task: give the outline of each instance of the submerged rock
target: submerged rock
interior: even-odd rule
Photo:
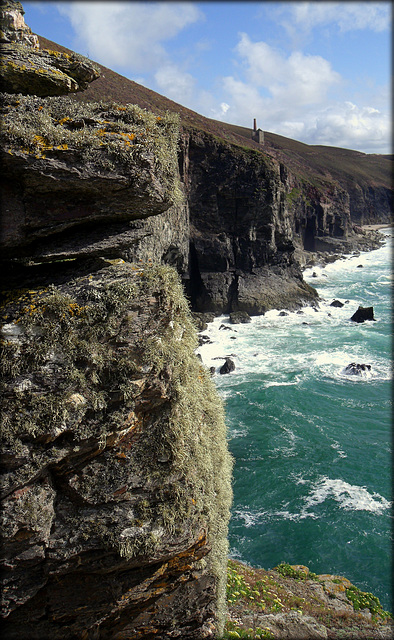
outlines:
[[[362,364],[353,362],[347,365],[344,370],[344,373],[352,375],[361,375],[366,372],[371,370],[371,365],[362,363]]]

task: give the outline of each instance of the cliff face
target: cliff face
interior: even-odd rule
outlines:
[[[315,302],[317,293],[305,284],[295,255],[306,249],[349,247],[356,236],[352,227],[348,192],[331,181],[315,184],[254,144],[243,147],[236,133],[231,141],[189,126],[180,126],[177,117],[160,109],[156,113],[114,100],[79,103],[71,98],[30,95],[9,80],[8,71],[2,69],[8,93],[2,94],[1,184],[2,190],[1,248],[2,274],[6,276],[2,306],[2,409],[3,587],[4,638],[87,638],[210,639],[222,631],[224,618],[228,518],[231,499],[231,462],[227,449],[222,406],[207,373],[194,355],[197,337],[179,279],[181,275],[194,309],[222,313],[240,309],[259,314],[270,308],[294,307]],[[28,57],[38,44],[15,12],[20,3],[12,3],[4,14],[16,28],[2,42]],[[79,73],[68,53],[62,58],[52,51],[50,58]],[[55,92],[68,92],[68,81]]]
[[[282,178],[280,165],[261,154],[229,145],[208,135],[195,133],[190,136],[188,155],[188,172],[185,177],[186,189],[190,210],[190,272],[189,293],[194,307],[199,310],[219,313],[243,310],[253,314],[263,313],[270,308],[293,308],[316,300],[316,292],[304,283],[299,266],[294,259],[294,224],[285,202],[285,187]]]
[[[231,461],[227,450],[222,406],[208,374],[194,354],[196,335],[176,272],[169,267],[142,267],[121,261],[96,270],[93,275],[74,275],[60,285],[12,293],[3,308],[2,351],[3,397],[2,423],[3,565],[3,638],[52,638],[210,638],[222,627],[225,607],[225,581],[227,557],[227,526],[231,496]]]

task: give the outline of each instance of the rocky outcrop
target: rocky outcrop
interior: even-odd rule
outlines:
[[[345,577],[338,575],[312,573],[307,566],[282,563],[271,570],[252,568],[234,560],[230,560],[228,571],[229,619],[226,625],[228,637],[234,638],[246,636],[267,637],[278,640],[312,640],[323,639],[338,640],[345,638],[352,640],[390,640],[393,636],[393,622],[391,614],[383,610],[378,598],[371,593],[361,591]]]
[[[365,307],[359,306],[357,310],[352,316],[350,320],[355,322],[358,323],[362,323],[366,321],[375,321],[374,314],[374,308],[372,307]]]
[[[367,372],[371,371],[371,365],[362,363],[353,363],[355,362],[348,364],[344,369],[344,373],[348,375],[362,375]]]
[[[146,267],[120,261],[81,276],[73,270],[71,279],[22,292],[11,292],[1,311],[5,321],[2,333],[2,418],[3,616],[2,635],[5,639],[82,638],[212,638],[222,627],[225,608],[225,575],[227,559],[227,526],[231,496],[231,462],[227,449],[222,407],[208,373],[195,356],[196,334],[177,274],[171,267]]]
[[[186,267],[188,247],[188,215],[179,180],[177,159],[178,123],[175,114],[162,118],[131,105],[89,103],[83,107],[66,98],[48,98],[3,94],[2,99],[3,130],[1,143],[3,204],[1,242],[3,258],[27,256],[36,261],[44,261],[107,255],[129,258],[131,249],[134,257],[144,259],[149,253],[151,259],[164,257],[170,263]],[[174,205],[171,212],[153,224],[141,225],[141,219],[166,212]],[[134,226],[129,223],[138,220]]]
[[[17,43],[33,49],[39,49],[39,40],[37,35],[33,34],[30,28],[25,24],[24,17],[24,11],[21,3],[16,0],[2,0],[0,8],[0,21],[1,25],[0,36],[0,44],[8,43]]]
[[[278,164],[261,154],[230,145],[200,132],[196,132],[190,135],[188,154],[188,171],[184,178],[190,211],[190,278],[188,292],[194,306],[203,311],[213,311],[217,314],[235,311],[246,311],[250,314],[260,314],[271,308],[295,308],[312,302],[316,299],[317,293],[303,281],[300,268],[293,256],[295,249],[293,239],[292,222],[284,203],[285,194]]]
[[[0,11],[1,30],[0,35],[0,90],[9,93],[33,94],[39,96],[56,96],[84,90],[88,84],[100,76],[98,67],[82,55],[61,53],[49,50],[40,50],[38,38],[24,22],[24,12],[21,4],[12,0],[6,0],[2,5]]]
[[[227,357],[225,358],[225,362],[220,368],[219,373],[223,375],[224,374],[228,374],[235,370],[235,366],[234,362],[231,358]]]

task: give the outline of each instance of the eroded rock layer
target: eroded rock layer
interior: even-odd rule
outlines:
[[[211,380],[194,353],[196,335],[177,274],[171,267],[142,267],[120,261],[58,285],[11,293],[3,309],[2,349],[3,397],[2,417],[3,571],[4,576],[2,637],[10,639],[83,638],[212,638],[224,622],[227,527],[231,497],[231,461],[227,450],[223,410]]]

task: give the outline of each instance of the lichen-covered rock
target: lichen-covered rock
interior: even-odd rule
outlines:
[[[71,55],[45,50],[26,49],[24,45],[13,43],[0,44],[0,89],[4,92],[28,95],[35,95],[43,97],[64,95],[70,93],[84,90],[88,84],[99,77],[98,71],[89,60],[75,54]]]
[[[1,155],[2,161],[2,216],[1,243],[3,258],[26,255],[51,259],[62,259],[79,255],[105,255],[120,247],[124,249],[141,241],[141,237],[153,233],[150,229],[133,231],[127,222],[166,212],[172,205],[182,203],[177,157],[177,144],[179,132],[178,117],[174,114],[158,116],[132,105],[123,106],[116,103],[91,103],[81,105],[68,98],[40,98],[3,94],[1,107],[2,125]],[[84,224],[84,234],[76,227]],[[107,223],[119,225],[112,229]],[[164,225],[171,226],[168,220]]]
[[[76,54],[69,54],[48,50],[40,50],[38,38],[25,23],[23,18],[24,12],[21,3],[8,0],[1,5],[0,14],[0,90],[9,93],[20,93],[26,95],[49,96],[63,95],[84,90],[90,82],[98,78],[100,74],[97,66],[83,56]]]
[[[25,24],[24,17],[24,11],[21,3],[16,0],[2,0],[0,8],[0,44],[7,43],[19,43],[34,49],[39,49],[39,40],[37,35],[33,34],[30,28]]]
[[[231,496],[231,460],[227,449],[223,409],[209,375],[193,352],[197,344],[195,328],[176,273],[171,267],[146,267],[120,262],[88,274],[63,279],[62,284],[10,292],[3,306],[2,357],[2,405],[3,584],[2,635],[5,639],[82,638],[188,638],[198,640],[220,633],[224,620],[227,529]]]

